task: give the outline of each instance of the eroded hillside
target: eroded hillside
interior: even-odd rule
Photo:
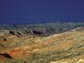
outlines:
[[[76,62],[80,63],[84,63],[84,28],[82,27],[80,27],[69,31],[57,34],[55,34],[48,36],[31,35],[29,33],[28,35],[20,34],[22,35],[18,34],[14,34],[13,32],[9,32],[9,30],[1,30],[0,35],[0,63],[78,63]],[[5,31],[5,35],[4,33]]]

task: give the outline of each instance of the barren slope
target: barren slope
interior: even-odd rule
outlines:
[[[84,63],[84,32],[82,29],[81,31],[79,30],[72,31],[74,30],[66,32],[63,33],[57,34],[55,34],[47,37],[33,36],[32,35],[22,36],[18,37],[18,36],[10,34],[6,35],[2,34],[0,37],[0,63],[78,63],[76,62],[82,63],[80,62]]]

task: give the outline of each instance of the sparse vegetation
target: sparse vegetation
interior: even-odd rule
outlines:
[[[62,61],[66,59],[67,61],[68,59],[72,61],[73,60],[74,60],[73,63],[75,62],[74,58],[78,60],[76,61],[79,61],[81,57],[83,60],[84,56],[84,28],[83,30],[84,26],[84,23],[62,23],[58,22],[56,23],[39,24],[29,25],[11,25],[9,28],[9,25],[0,25],[1,26],[0,29],[0,63],[50,63],[52,61],[59,61],[63,60]],[[77,28],[78,27],[80,28]],[[63,32],[65,33],[62,33]],[[9,58],[10,57],[12,58]]]
[[[0,28],[2,30],[4,29],[4,30],[10,30],[9,33],[11,33],[11,34],[22,35],[29,33],[29,34],[35,34],[33,31],[36,31],[36,32],[41,32],[42,34],[39,34],[43,36],[47,36],[52,34],[61,33],[72,29],[74,29],[78,27],[84,27],[84,22],[67,22],[67,23],[66,22],[46,23],[45,24],[29,24],[27,25],[26,23],[25,25],[0,25]],[[4,33],[8,33],[8,31]],[[37,33],[36,34],[37,34]]]

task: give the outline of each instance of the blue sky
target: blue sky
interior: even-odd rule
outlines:
[[[2,0],[2,1],[0,0],[0,24],[20,24],[35,23],[42,23],[49,22],[62,21],[66,21],[64,22],[71,21],[76,21],[74,22],[80,21],[84,21],[84,0]]]

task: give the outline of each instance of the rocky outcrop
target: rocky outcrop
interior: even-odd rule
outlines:
[[[0,52],[0,56],[2,56],[6,58],[12,59],[11,55],[10,55],[6,53],[2,54]]]
[[[57,23],[53,23],[39,24],[33,24],[19,25],[0,25],[0,30],[4,31],[5,32],[5,34],[9,33],[14,35],[15,34],[19,35],[30,34],[35,35],[48,36],[53,34],[60,33],[71,30],[77,28],[76,30],[82,30],[84,27],[84,22],[75,23],[73,22],[66,22],[68,23],[62,22],[55,22]],[[80,28],[82,29],[77,29]],[[5,31],[3,30],[7,30]],[[1,36],[1,32],[0,34]],[[2,34],[3,36],[3,33]]]

